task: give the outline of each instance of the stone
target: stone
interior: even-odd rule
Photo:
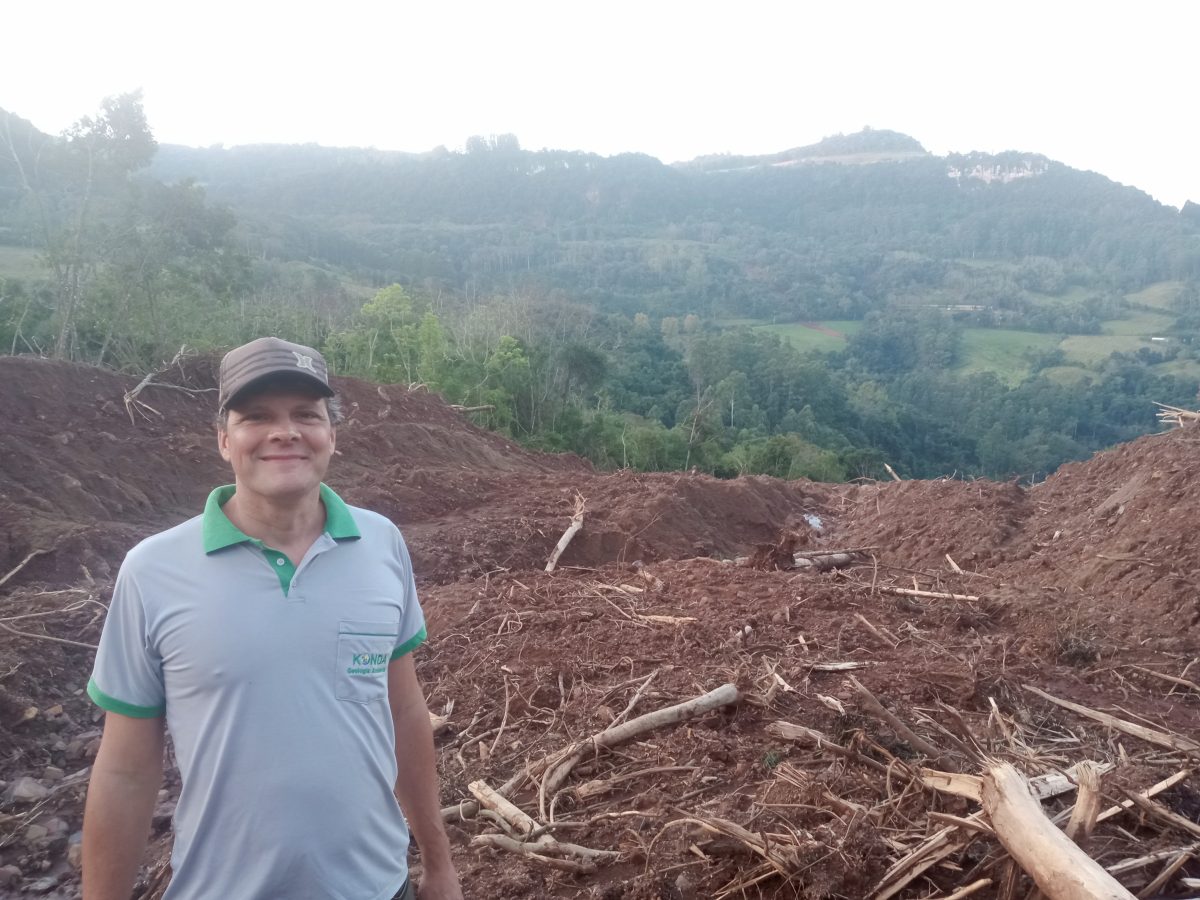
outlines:
[[[55,817],[47,820],[42,823],[51,835],[60,835],[67,834],[70,830],[70,825],[62,818]]]
[[[22,874],[21,870],[15,865],[6,865],[0,868],[0,887],[8,887],[15,884],[21,878]]]
[[[70,867],[76,871],[80,871],[82,866],[82,831],[77,831],[72,834],[68,840],[67,851],[67,861]]]
[[[36,844],[44,840],[49,834],[49,830],[43,825],[35,823],[28,826],[25,832],[25,841],[30,844]]]
[[[176,807],[176,803],[169,801],[159,802],[155,809],[152,818],[152,827],[155,833],[164,832],[171,827]]]
[[[47,766],[44,771],[43,776],[43,780],[50,783],[55,783],[62,780],[65,776],[65,772],[60,768],[53,766]]]
[[[54,889],[58,883],[58,876],[50,875],[39,879],[28,885],[27,890],[29,893],[44,894]]]
[[[696,893],[695,885],[686,873],[681,873],[675,880],[675,887],[681,900],[694,900]]]
[[[49,789],[37,780],[29,776],[22,776],[9,786],[5,793],[6,798],[12,801],[20,803],[33,803],[45,799],[50,793]]]

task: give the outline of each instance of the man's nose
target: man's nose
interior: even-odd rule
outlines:
[[[294,440],[299,438],[299,429],[289,420],[275,424],[275,428],[272,430],[271,439],[276,440]]]

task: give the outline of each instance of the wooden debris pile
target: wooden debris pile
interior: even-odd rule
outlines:
[[[828,639],[799,635],[785,647],[761,642],[750,624],[717,647],[711,634],[719,627],[692,608],[650,606],[650,596],[665,596],[661,569],[637,568],[631,585],[581,577],[568,582],[511,583],[555,608],[523,611],[499,602],[488,622],[496,641],[490,648],[472,645],[480,661],[511,658],[514,636],[526,650],[536,638],[522,632],[540,616],[575,617],[579,634],[601,627],[650,641],[608,667],[636,669],[631,659],[657,655],[661,664],[646,674],[579,688],[580,669],[526,684],[520,701],[513,672],[502,672],[503,709],[482,709],[442,747],[444,788],[459,798],[442,816],[471,834],[470,845],[490,866],[517,859],[549,881],[529,897],[600,885],[726,897],[761,896],[908,898],[1093,898],[1183,896],[1200,888],[1200,795],[1193,774],[1200,761],[1196,739],[1087,707],[1018,681],[995,684],[981,706],[906,706],[887,702],[863,681],[884,660],[833,655]],[[927,637],[881,614],[844,616],[887,653],[945,653]],[[971,605],[977,596],[874,584],[875,595],[898,594]],[[586,737],[573,737],[583,712],[597,712],[609,724]],[[711,658],[689,657],[683,647],[712,642]],[[706,692],[700,679],[724,672],[728,682]],[[589,711],[571,706],[579,698],[592,698]],[[1194,682],[1175,678],[1172,691]]]
[[[1159,408],[1156,414],[1159,421],[1165,425],[1177,427],[1181,427],[1186,423],[1200,421],[1200,412],[1180,408],[1156,402],[1155,406]]]

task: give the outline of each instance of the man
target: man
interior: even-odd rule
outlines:
[[[322,482],[335,447],[337,407],[324,359],[312,348],[263,337],[226,354],[220,369],[218,448],[233,470],[235,484],[212,491],[203,514],[141,543],[128,554],[118,577],[87,693],[108,713],[87,796],[83,842],[84,900],[129,900],[161,781],[165,726],[171,733],[182,778],[167,900],[379,900],[411,898],[406,857],[410,826],[423,858],[420,900],[462,900],[440,816],[434,750],[427,709],[411,656],[426,634],[407,549],[395,525],[377,514],[348,506]]]

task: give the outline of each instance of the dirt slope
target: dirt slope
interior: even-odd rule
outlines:
[[[444,801],[458,804],[477,778],[497,787],[546,755],[614,723],[733,682],[741,703],[581,761],[561,791],[545,797],[536,783],[515,786],[511,796],[540,821],[567,821],[557,838],[623,855],[580,875],[519,855],[471,846],[495,828],[476,818],[451,825],[468,896],[648,898],[710,896],[867,897],[891,876],[890,867],[938,828],[930,813],[971,814],[970,802],[919,789],[920,764],[978,773],[988,757],[1011,759],[1030,777],[1088,759],[1116,764],[1104,783],[1106,802],[1122,799],[1121,788],[1145,788],[1183,766],[1184,757],[1049,704],[1025,686],[1189,739],[1200,734],[1200,663],[1198,430],[1148,437],[1067,467],[1037,487],[946,480],[846,486],[673,474],[597,473],[579,459],[535,454],[475,427],[429,394],[339,379],[348,410],[329,482],[350,501],[379,510],[401,524],[418,566],[431,638],[417,658],[433,711],[449,715],[438,745]],[[147,387],[132,422],[122,399],[136,381],[104,371],[38,360],[0,358],[0,415],[10,426],[0,431],[0,579],[28,559],[0,588],[0,895],[78,896],[73,858],[89,764],[103,719],[82,693],[117,564],[136,539],[198,512],[210,487],[227,480],[211,434],[213,360],[192,360],[160,379],[185,389]],[[1032,885],[988,837],[962,832],[952,854],[897,891],[898,898],[942,896],[983,877],[993,879],[975,897],[1026,896]],[[822,574],[758,569],[729,563],[789,532],[810,549],[867,548],[862,566]],[[1085,848],[1105,864],[1182,845],[1194,837],[1126,815],[1101,826]],[[145,896],[161,890],[176,778],[171,772],[159,805]],[[551,576],[540,571],[571,514],[577,492],[587,500],[586,524]],[[1155,797],[1165,810],[1200,822],[1200,788],[1194,775]],[[939,751],[932,760],[871,710],[850,675]],[[784,853],[770,869],[732,826],[765,836]],[[783,740],[770,723],[782,719],[822,732],[824,744]],[[1166,896],[1187,896],[1182,878],[1200,876],[1192,860],[1158,888]],[[1137,892],[1161,869],[1146,865],[1122,876]],[[899,596],[892,588],[943,592],[954,598]],[[1067,808],[1069,796],[1049,802],[1050,813]]]

